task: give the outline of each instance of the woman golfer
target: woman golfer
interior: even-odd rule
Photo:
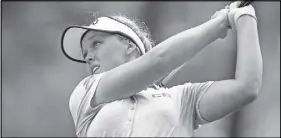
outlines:
[[[143,26],[138,26],[131,20],[123,16],[99,17],[90,26],[71,26],[64,31],[62,39],[62,48],[65,55],[69,58],[78,62],[87,63],[92,70],[92,74],[81,81],[74,90],[70,98],[69,105],[76,129],[76,135],[79,137],[140,137],[187,137],[192,136],[194,131],[200,125],[220,119],[230,114],[256,99],[261,85],[262,75],[262,59],[258,37],[257,22],[254,9],[251,5],[241,8],[237,8],[238,2],[234,2],[229,6],[215,13],[210,20],[200,25],[185,31],[179,33],[171,37],[152,48],[152,44],[148,33]],[[187,83],[169,88],[163,87],[159,87],[155,84],[164,77],[171,78],[171,72],[179,67],[193,57],[207,45],[219,38],[223,38],[226,36],[229,26],[237,33],[237,62],[235,79],[216,81],[209,81],[201,83]]]

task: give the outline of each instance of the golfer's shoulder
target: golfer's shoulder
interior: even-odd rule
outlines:
[[[75,106],[75,103],[79,103],[77,102],[80,101],[84,95],[85,95],[86,91],[85,87],[88,81],[90,80],[91,76],[88,76],[84,78],[79,81],[77,85],[76,83],[76,85],[70,96],[69,100],[69,104],[71,108],[74,104]]]
[[[84,77],[84,78],[80,80],[80,81],[76,86],[73,91],[70,97],[70,100],[74,101],[81,100],[87,92],[88,91],[92,88],[94,88],[97,83],[97,82],[103,74],[103,73],[99,74],[96,74]]]
[[[72,94],[75,94],[76,92],[81,93],[81,91],[85,91],[85,87],[87,86],[87,83],[88,85],[91,79],[92,81],[95,76],[92,75],[90,76],[85,77],[78,82],[79,83],[75,85],[77,86],[75,87]]]
[[[100,73],[102,74],[96,74],[88,76],[84,78],[79,82],[74,91],[78,91],[82,89],[84,90],[88,90],[93,84],[94,83],[99,80],[99,78],[105,73]]]

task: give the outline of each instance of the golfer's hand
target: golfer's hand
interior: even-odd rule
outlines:
[[[228,16],[229,9],[227,6],[226,8],[219,11],[215,12],[215,14],[211,16],[211,19],[217,18],[221,18],[222,19],[222,23],[221,23],[219,28],[221,29],[219,36],[221,39],[225,38],[227,36],[229,23]]]
[[[229,10],[228,17],[230,26],[229,26],[232,30],[236,30],[237,28],[237,22],[240,17],[245,16],[249,16],[253,18],[257,21],[256,15],[255,14],[255,10],[253,6],[251,5],[246,6],[244,7],[238,8],[238,6],[240,3],[240,1],[236,1],[236,2],[231,3],[229,7],[230,12]]]

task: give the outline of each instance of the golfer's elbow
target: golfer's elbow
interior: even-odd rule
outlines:
[[[262,81],[262,77],[253,77],[253,78],[245,80],[246,81],[241,81],[243,88],[243,92],[247,97],[248,102],[252,102],[258,98],[261,87]]]
[[[258,96],[261,88],[262,82],[262,65],[260,61],[258,65],[258,66],[251,64],[246,68],[244,68],[244,70],[240,72],[237,72],[236,76],[236,80],[238,80],[243,87],[243,92],[246,93],[247,97],[249,97],[250,101],[254,101]]]

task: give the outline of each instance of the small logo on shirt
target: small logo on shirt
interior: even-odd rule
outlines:
[[[156,94],[152,94],[153,99],[154,98],[161,97],[170,97],[171,99],[171,95],[167,93],[158,93]]]

